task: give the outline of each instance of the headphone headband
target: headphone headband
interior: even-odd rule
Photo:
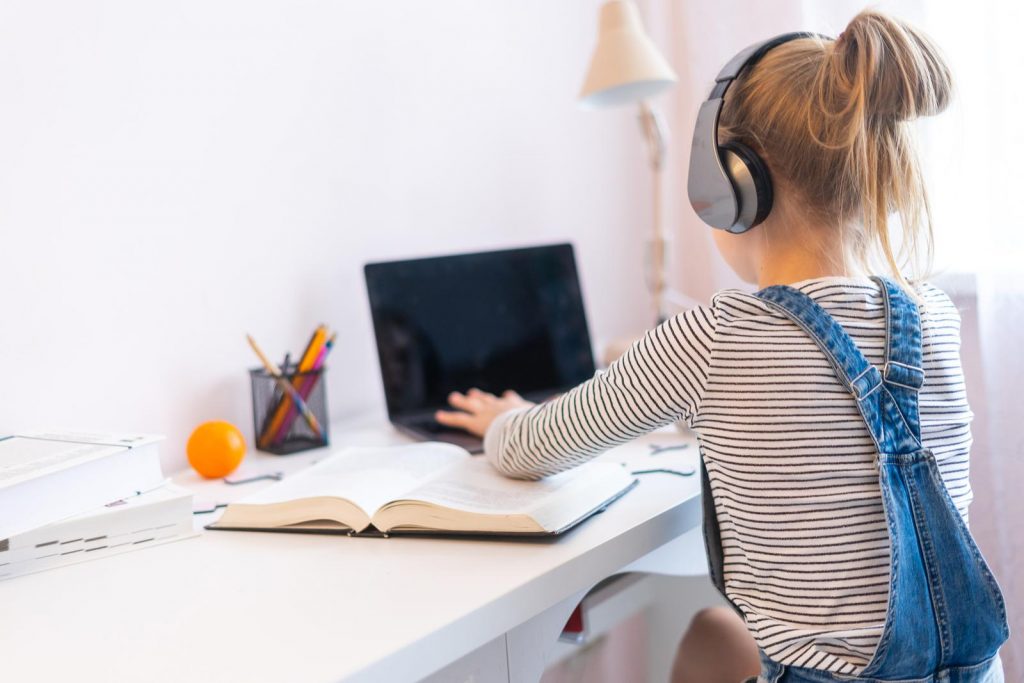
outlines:
[[[828,39],[820,34],[808,32],[789,32],[749,46],[737,54],[726,64],[715,78],[716,88],[724,82],[729,82],[737,78],[744,69],[753,67],[772,49],[790,41],[807,38],[817,38]]]
[[[830,39],[819,34],[806,32],[790,32],[749,46],[733,57],[720,71],[708,99],[701,106],[697,118],[691,150],[688,190],[691,205],[704,222],[714,227],[736,233],[744,232],[760,222],[770,208],[770,184],[767,193],[768,208],[758,207],[756,197],[762,193],[751,190],[742,193],[735,183],[753,186],[771,180],[753,178],[745,165],[730,164],[730,170],[725,168],[717,136],[719,120],[726,91],[735,79],[746,69],[753,67],[773,48],[793,40],[808,38]],[[743,194],[750,195],[745,202],[740,199]]]

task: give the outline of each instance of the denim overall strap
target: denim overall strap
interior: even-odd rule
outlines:
[[[851,338],[833,318],[806,294],[785,286],[769,287],[756,295],[802,328],[820,347],[842,381],[852,393],[878,451],[879,484],[888,528],[891,554],[889,599],[885,624],[874,656],[859,676],[841,680],[880,681],[982,681],[990,662],[1007,636],[1005,605],[996,583],[948,493],[931,452],[921,444],[917,393],[923,382],[920,318],[915,305],[894,283],[880,279],[886,310],[887,336],[884,373],[870,365]],[[829,680],[828,673],[783,666],[775,680],[780,682]]]
[[[901,464],[900,478],[914,488],[909,490],[917,516],[915,520],[918,540],[922,545],[931,596],[940,638],[940,666],[955,667],[982,661],[997,650],[1008,634],[1003,598],[997,584],[947,490],[930,451],[925,451],[930,456],[921,462]],[[886,358],[883,374],[884,386],[916,437],[920,439],[918,393],[925,379],[922,360],[920,318],[917,307],[900,287],[890,280],[874,276],[881,289],[885,302],[887,319]],[[883,464],[881,476],[892,475]]]
[[[925,377],[922,365],[921,323],[917,306],[897,284],[886,278],[875,276],[871,277],[879,286],[883,296],[886,320],[885,362],[882,373],[883,380],[890,394],[896,402],[908,426],[919,441],[920,436],[917,394],[923,385]]]
[[[869,362],[840,324],[806,294],[785,285],[767,287],[756,293],[757,297],[790,319],[807,333],[819,346],[832,366],[837,377],[855,397],[859,409],[879,452],[890,454],[909,454],[921,449],[917,420],[911,425],[890,393],[883,389],[883,377],[881,372]],[[899,358],[913,360],[913,355],[894,345]],[[917,357],[920,358],[920,331],[918,333]],[[913,417],[917,417],[915,395]],[[896,368],[902,367],[902,362],[897,360]]]

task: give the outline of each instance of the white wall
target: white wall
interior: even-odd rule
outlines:
[[[648,319],[640,277],[641,240],[647,232],[647,173],[632,111],[582,112],[574,102],[596,31],[597,2],[336,2],[69,0],[8,2],[0,5],[0,363],[0,432],[47,428],[165,432],[165,465],[184,465],[183,443],[192,427],[207,419],[228,419],[252,436],[246,369],[255,363],[242,335],[250,330],[275,357],[300,350],[313,326],[323,320],[341,331],[327,389],[334,418],[383,406],[361,271],[365,261],[566,240],[576,242],[593,334],[601,341],[639,329]]]

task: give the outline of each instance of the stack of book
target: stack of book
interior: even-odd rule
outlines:
[[[158,455],[159,436],[111,436],[55,433],[0,437],[0,580],[138,549],[194,535],[192,517],[192,495],[163,478]]]

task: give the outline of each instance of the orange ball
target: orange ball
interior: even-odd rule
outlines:
[[[219,478],[227,476],[239,466],[247,450],[246,442],[240,430],[232,424],[225,421],[209,421],[198,426],[189,437],[186,448],[189,463],[199,474],[207,478]]]

